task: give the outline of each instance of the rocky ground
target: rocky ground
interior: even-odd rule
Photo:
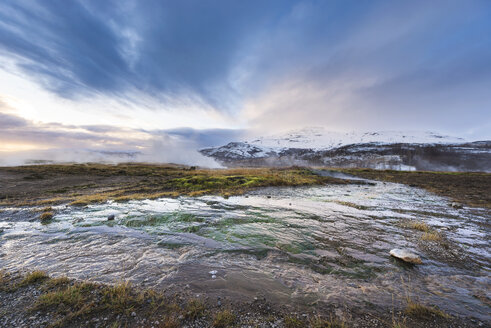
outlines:
[[[279,308],[270,303],[265,299],[257,299],[248,303],[232,303],[225,299],[212,300],[204,296],[178,294],[139,289],[124,283],[112,286],[70,280],[65,278],[51,278],[40,272],[33,272],[25,274],[2,272],[0,279],[0,327],[185,327],[284,327],[288,328],[307,327],[399,327],[486,327],[487,323],[474,320],[452,317],[434,308],[425,307],[417,304],[409,304],[405,311],[398,312],[376,309],[370,313],[334,306],[330,311],[319,313],[312,311],[293,312],[287,306]]]

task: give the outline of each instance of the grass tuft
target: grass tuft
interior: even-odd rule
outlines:
[[[306,327],[306,324],[295,316],[286,316],[284,319],[284,323],[286,328],[301,328]]]
[[[60,277],[56,278],[52,278],[48,279],[45,283],[45,287],[48,289],[55,288],[63,287],[69,284],[70,282],[70,280],[66,277]]]
[[[54,306],[59,307],[63,306],[67,308],[79,307],[82,303],[84,299],[83,296],[83,289],[78,285],[73,285],[61,290],[49,292],[40,296],[37,301],[35,307],[37,309],[46,309]]]
[[[47,279],[48,279],[48,275],[45,272],[41,271],[33,271],[25,276],[23,280],[21,281],[19,285],[21,286],[25,286],[43,281]]]
[[[119,313],[124,314],[130,313],[134,308],[143,304],[144,298],[144,293],[135,292],[132,288],[129,282],[124,282],[108,288],[104,290],[103,295],[103,302],[106,308],[110,310],[115,313]]]
[[[236,320],[236,315],[230,311],[231,310],[226,309],[215,314],[213,322],[213,327],[220,328],[224,328],[232,326]]]
[[[444,312],[440,310],[436,307],[428,306],[409,300],[406,308],[405,313],[415,318],[424,319],[430,319],[433,317],[438,317],[448,319],[449,315]]]
[[[178,319],[177,320],[174,316],[170,316],[165,319],[165,321],[158,327],[163,328],[177,328],[182,327],[182,326]]]
[[[0,270],[0,291],[9,291],[10,289],[9,285],[10,279],[9,275],[3,270]]]
[[[194,320],[205,316],[205,305],[201,300],[197,299],[192,299],[187,303],[185,311],[185,316],[187,319]]]
[[[331,318],[327,320],[320,317],[316,317],[310,321],[310,327],[313,328],[346,328],[346,324],[342,321],[336,318],[331,317]]]
[[[394,321],[393,320],[392,327],[393,328],[407,328],[406,324],[402,322]]]
[[[45,212],[40,215],[40,219],[42,223],[45,223],[49,221],[53,218],[53,213],[51,212]]]
[[[431,230],[431,228],[424,222],[416,221],[412,221],[408,223],[408,227],[422,232],[430,232]]]
[[[365,210],[369,209],[369,207],[362,205],[356,204],[351,202],[343,201],[336,201],[336,203],[341,205],[354,208],[360,210]]]
[[[425,232],[420,238],[421,240],[426,241],[438,242],[442,241],[442,237],[440,233],[433,231],[428,231],[430,232]]]
[[[93,194],[95,195],[87,195],[79,197],[77,200],[71,202],[70,205],[75,206],[85,206],[92,203],[100,203],[104,202],[108,200],[108,198],[103,195],[97,194]]]

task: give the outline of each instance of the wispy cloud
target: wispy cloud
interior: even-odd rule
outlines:
[[[65,125],[57,123],[38,123],[21,118],[5,111],[5,107],[0,107],[0,139],[2,143],[0,147],[0,165],[19,165],[31,160],[49,160],[79,162],[97,161],[118,162],[136,161],[155,162],[168,162],[208,166],[218,166],[213,160],[202,156],[197,150],[202,147],[220,145],[231,138],[239,135],[240,131],[223,129],[211,130],[179,129],[173,130],[151,130],[131,129],[104,125],[88,126]]]
[[[130,126],[145,128],[141,120],[178,128],[184,124],[170,123],[166,116],[142,114],[142,107],[153,113],[162,112],[191,117],[181,121],[190,125],[197,109],[209,113],[207,127],[227,128],[231,121],[234,127],[250,127],[270,131],[315,124],[337,129],[419,128],[443,130],[452,134],[473,134],[480,137],[489,137],[491,121],[491,60],[491,4],[487,1],[417,1],[405,2],[383,1],[254,1],[116,1],[52,1],[6,0],[0,4],[0,58],[6,58],[0,69],[33,81],[45,91],[76,104],[86,104],[95,99],[119,102],[117,110],[94,104],[101,116],[114,118],[117,114],[138,122]],[[84,111],[73,106],[75,110],[59,111],[59,122],[67,122],[62,116]],[[94,135],[96,127],[77,132]],[[45,104],[36,111],[49,111]],[[112,125],[123,126],[119,119]]]

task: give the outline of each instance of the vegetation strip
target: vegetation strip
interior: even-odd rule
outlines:
[[[15,316],[23,322],[32,326],[55,327],[85,327],[89,326],[112,327],[164,327],[169,328],[186,326],[191,327],[237,327],[244,326],[289,328],[304,327],[320,328],[374,327],[426,327],[428,322],[434,327],[466,327],[461,319],[449,315],[435,307],[418,303],[408,297],[406,308],[396,312],[393,308],[386,315],[354,312],[346,318],[339,318],[332,312],[325,312],[321,315],[314,312],[300,314],[287,309],[273,309],[266,301],[255,300],[250,303],[215,305],[204,294],[200,299],[182,294],[169,294],[149,289],[140,289],[127,282],[121,282],[114,285],[107,285],[69,279],[65,277],[52,278],[40,270],[23,275],[8,273],[0,270],[0,314]],[[2,301],[10,296],[16,300],[24,300],[23,306],[15,305],[9,309],[9,302]],[[0,315],[0,326],[6,323],[5,318]]]
[[[121,201],[167,197],[176,197],[181,195],[196,196],[207,194],[216,194],[224,196],[239,195],[254,188],[274,186],[299,186],[333,184],[348,184],[352,182],[330,177],[323,177],[316,174],[311,169],[297,167],[287,168],[233,169],[201,169],[171,165],[127,164],[112,165],[94,164],[72,164],[70,165],[41,165],[0,168],[0,176],[4,177],[6,187],[0,190],[0,205],[9,206],[34,206],[67,203],[76,206],[82,206],[92,203],[104,202],[108,200]],[[49,210],[43,215],[43,219],[49,220]]]

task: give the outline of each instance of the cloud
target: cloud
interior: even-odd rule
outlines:
[[[491,37],[483,32],[491,27],[489,4],[477,1],[464,4],[459,2],[442,3],[438,2],[414,2],[403,4],[395,2],[364,2],[361,8],[351,6],[333,11],[344,14],[329,20],[329,5],[325,3],[315,5],[302,11],[302,15],[295,15],[285,18],[285,28],[280,30],[278,35],[264,43],[263,55],[258,65],[264,68],[262,83],[245,102],[243,116],[261,131],[285,130],[307,125],[323,125],[333,130],[372,129],[433,129],[459,135],[472,134],[469,138],[490,138],[491,116],[491,97],[488,91],[491,87]],[[288,37],[292,46],[275,61],[276,49],[284,49],[284,41]],[[329,23],[322,23],[323,16]]]
[[[198,148],[202,148],[216,146],[220,146],[230,141],[237,140],[241,140],[248,137],[248,130],[232,129],[204,129],[178,128],[176,129],[172,129],[164,130],[163,132],[168,135],[178,138],[181,140],[185,140],[193,142]]]
[[[197,0],[169,1],[152,0],[72,1],[53,0],[42,2],[23,0],[7,0],[0,3],[0,55],[14,63],[15,71],[60,97],[84,104],[91,99],[115,99],[128,108],[121,115],[138,118],[141,114],[140,107],[147,107],[154,111],[180,112],[183,116],[196,109],[238,121],[234,126],[247,126],[270,132],[309,125],[324,125],[333,129],[356,129],[419,128],[436,129],[459,135],[467,133],[489,138],[491,97],[488,91],[491,87],[491,20],[491,4],[487,1],[472,0],[468,1],[315,1],[201,1]],[[118,129],[105,126],[87,126],[78,132],[89,138],[98,133],[107,133],[110,137],[106,143],[119,143]],[[206,139],[203,133],[196,135],[175,130],[175,138],[187,136],[198,141]],[[227,128],[225,120],[217,120],[215,125],[207,123],[206,127]],[[54,137],[59,131],[52,127],[46,127]],[[110,110],[105,106],[100,109],[102,115]],[[148,122],[158,116],[149,115]]]
[[[8,1],[0,3],[0,44],[3,52],[18,58],[18,66],[25,72],[36,77],[45,87],[63,97],[72,98],[92,93],[108,93],[120,97],[127,97],[127,91],[137,90],[158,98],[180,98],[211,104],[216,108],[225,109],[233,105],[237,92],[228,80],[231,69],[241,57],[240,50],[250,34],[266,25],[271,16],[285,4],[277,0],[266,3],[257,1],[239,2],[229,1],[211,4],[200,1],[69,1],[50,1],[43,3],[31,1]]]
[[[27,121],[24,119],[13,115],[5,114],[0,112],[0,131],[2,130],[4,131],[8,129],[15,128],[23,127],[27,125]]]
[[[18,165],[27,163],[34,160],[42,160],[68,162],[108,162],[112,163],[134,161],[183,164],[215,167],[220,166],[213,160],[203,156],[196,150],[202,146],[221,145],[229,135],[236,135],[236,131],[221,130],[217,131],[201,131],[189,129],[172,131],[164,131],[131,129],[108,126],[81,126],[56,124],[37,123],[23,119],[13,114],[1,112],[2,108],[0,106],[0,139],[3,143],[0,147],[0,165]],[[208,141],[190,137],[194,136],[207,135]]]

